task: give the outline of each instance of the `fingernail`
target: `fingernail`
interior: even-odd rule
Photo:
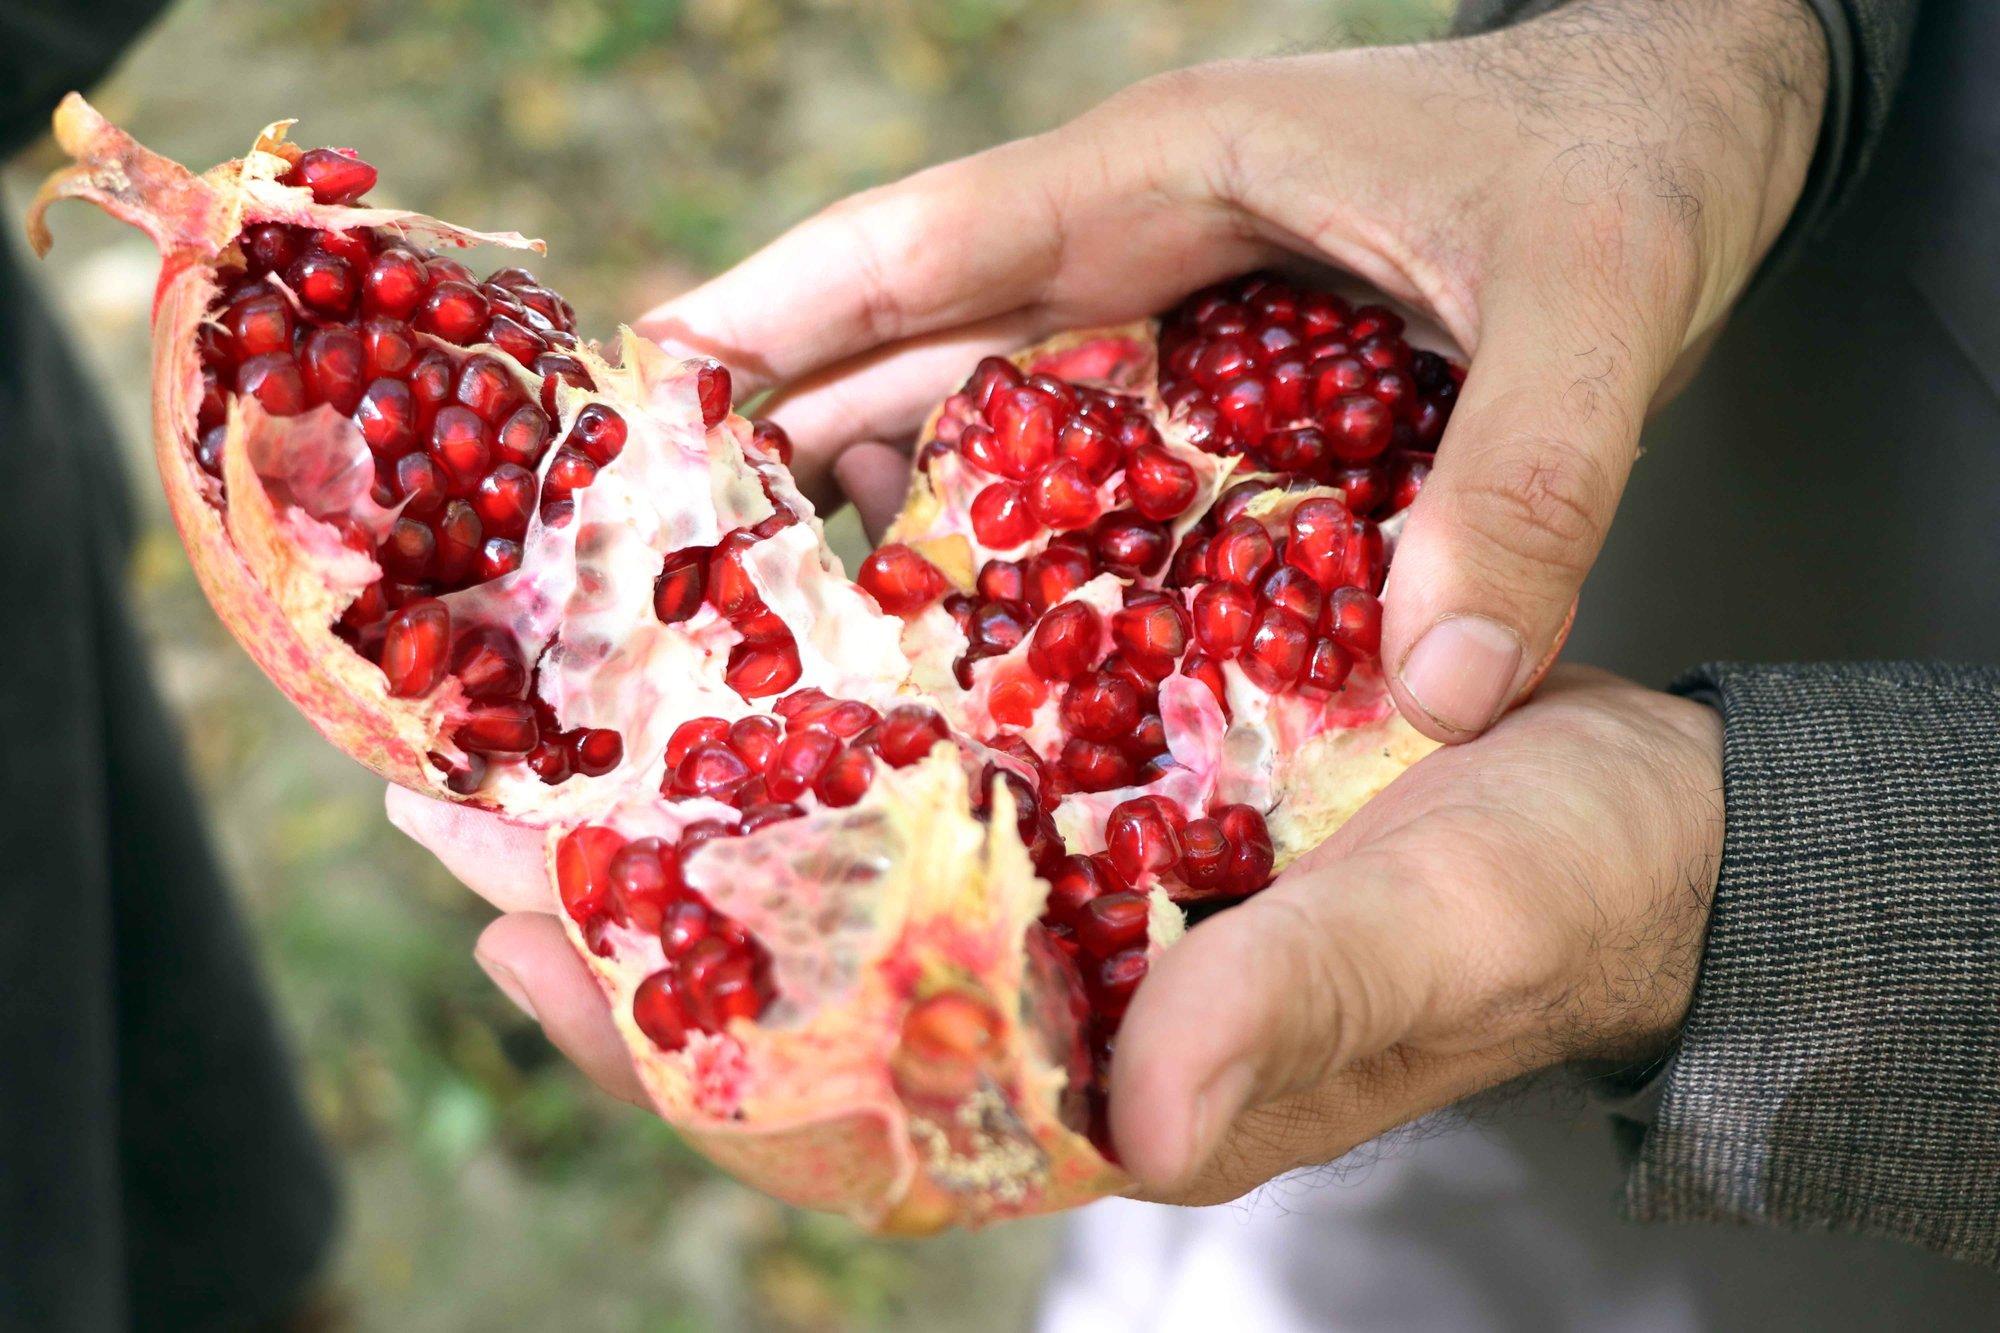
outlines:
[[[1462,614],[1441,620],[1428,630],[1405,659],[1399,678],[1420,707],[1444,729],[1470,733],[1480,732],[1492,723],[1512,694],[1523,655],[1523,643],[1514,631],[1488,618]]]
[[[1190,1135],[1176,1178],[1177,1183],[1185,1183],[1193,1179],[1221,1144],[1230,1126],[1243,1110],[1252,1090],[1255,1072],[1250,1063],[1240,1060],[1225,1067],[1197,1093],[1190,1118]]]
[[[539,1017],[518,975],[505,965],[475,950],[474,957],[482,969],[497,988],[528,1017],[539,1022]]]

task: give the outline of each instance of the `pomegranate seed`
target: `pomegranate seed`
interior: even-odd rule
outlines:
[[[1059,603],[1092,576],[1090,557],[1084,552],[1071,547],[1052,545],[1028,560],[1024,568],[1025,595],[1031,611],[1041,615]]]
[[[616,831],[603,827],[586,825],[570,832],[559,842],[556,858],[556,874],[559,896],[568,914],[580,924],[605,913],[609,905],[609,864],[626,842]]]
[[[1087,420],[1075,419],[1066,423],[1057,441],[1057,451],[1060,458],[1075,464],[1093,487],[1107,481],[1117,469],[1124,456],[1119,441],[1101,426]],[[1149,423],[1143,423],[1152,440],[1158,440]]]
[[[783,724],[774,717],[761,714],[752,714],[733,722],[727,734],[727,743],[754,770],[761,772],[767,768],[780,744],[783,734]]]
[[[632,1010],[634,1023],[647,1038],[664,1051],[678,1051],[684,1048],[691,1025],[686,1008],[681,999],[672,969],[664,969],[645,977],[633,992]]]
[[[397,320],[377,317],[366,320],[360,327],[365,377],[371,380],[384,377],[401,380],[416,362],[418,350],[408,327]]]
[[[902,705],[890,710],[884,717],[877,732],[881,756],[891,767],[900,768],[916,763],[930,753],[934,746],[948,739],[948,732],[942,719],[931,709],[918,705]]]
[[[1088,986],[1096,1012],[1108,1018],[1118,1018],[1128,1008],[1132,996],[1150,966],[1143,948],[1130,948],[1111,955],[1088,974]]]
[[[1336,401],[1326,419],[1328,438],[1334,456],[1349,464],[1366,462],[1382,454],[1389,446],[1394,425],[1393,412],[1376,398],[1359,394],[1349,394]]]
[[[681,758],[670,773],[673,790],[681,795],[723,796],[753,775],[749,764],[721,738],[701,740]]]
[[[481,340],[499,348],[524,368],[531,367],[538,356],[546,350],[546,345],[541,337],[520,321],[508,314],[495,314],[488,320]]]
[[[707,573],[710,600],[726,617],[737,618],[763,608],[755,586],[742,562],[742,557],[758,539],[752,531],[737,529],[727,534],[711,556]]]
[[[1027,654],[1027,663],[1044,681],[1069,682],[1089,668],[1098,656],[1101,634],[1101,623],[1097,612],[1085,602],[1066,602],[1050,610],[1036,626]]]
[[[1311,628],[1288,611],[1277,607],[1267,607],[1258,614],[1249,640],[1239,656],[1241,667],[1254,683],[1271,692],[1280,692],[1296,684],[1303,674],[1310,654],[1313,637]]]
[[[488,469],[492,456],[486,424],[471,409],[452,404],[440,409],[434,421],[427,450],[445,474],[448,489],[455,495],[470,495]]]
[[[1022,563],[1012,560],[994,559],[986,562],[976,577],[976,591],[979,596],[990,601],[1003,600],[1020,601],[1024,595],[1025,583]]]
[[[197,445],[196,456],[198,464],[211,475],[220,478],[222,474],[222,455],[227,433],[225,426],[217,425],[204,431]]]
[[[1164,566],[1168,553],[1168,535],[1162,526],[1127,509],[1105,515],[1095,528],[1094,547],[1097,558],[1105,570],[1128,580],[1156,573]]]
[[[755,962],[750,950],[733,947],[718,936],[711,936],[694,944],[676,962],[681,986],[700,1027],[711,1032],[723,1032],[731,1020],[755,1018],[762,1010],[768,998],[759,987]]]
[[[578,414],[570,432],[570,443],[592,461],[600,466],[610,463],[622,452],[628,436],[628,425],[618,412],[600,403],[586,405]]]
[[[1192,652],[1184,659],[1180,669],[1183,674],[1204,684],[1209,690],[1222,710],[1225,720],[1229,719],[1231,712],[1227,700],[1226,679],[1219,662],[1199,652]]]
[[[362,303],[365,310],[405,321],[415,312],[423,296],[426,276],[424,263],[417,256],[402,250],[386,250],[374,259],[364,275],[362,283]]]
[[[752,431],[751,446],[754,451],[787,466],[791,464],[793,457],[793,445],[787,433],[775,423],[764,419],[752,420]]]
[[[701,362],[696,372],[697,393],[704,427],[713,428],[729,416],[732,403],[731,375],[726,368],[714,362]]]
[[[1198,484],[1195,472],[1189,464],[1167,452],[1163,447],[1147,445],[1134,452],[1127,464],[1126,483],[1133,506],[1147,518],[1164,521],[1177,517],[1185,511],[1194,498]]]
[[[379,458],[393,458],[404,453],[415,444],[415,412],[410,386],[397,379],[378,379],[366,386],[354,411],[355,422],[370,450]]]
[[[453,733],[453,741],[463,749],[486,755],[525,756],[536,744],[539,734],[533,710],[527,703],[516,700],[478,701],[468,705],[463,719]]]
[[[577,772],[589,777],[601,776],[614,770],[623,759],[623,738],[614,730],[586,728],[572,734],[567,747],[571,764]]]
[[[1113,879],[1099,863],[1088,857],[1071,855],[1064,858],[1051,879],[1051,888],[1046,910],[1048,915],[1060,922],[1073,924],[1091,903],[1103,897],[1123,890],[1124,884]]]
[[[1258,520],[1246,516],[1231,520],[1216,536],[1208,548],[1208,561],[1214,577],[1225,582],[1250,587],[1258,586],[1276,561],[1276,551],[1269,534]]]
[[[319,204],[352,204],[373,188],[377,179],[376,169],[353,155],[328,148],[314,148],[303,153],[287,178],[307,187]]]
[[[692,617],[700,607],[704,596],[706,567],[708,552],[699,548],[670,554],[666,559],[661,576],[655,586],[654,603],[656,614],[663,623],[673,624],[682,622]]]
[[[545,500],[565,500],[578,490],[585,489],[595,480],[597,468],[592,461],[578,453],[563,449],[557,453],[546,475],[543,491]]]
[[[1335,591],[1329,610],[1329,628],[1336,643],[1357,656],[1372,657],[1379,655],[1382,605],[1375,596],[1357,587],[1344,587]]]
[[[855,804],[865,792],[873,779],[873,757],[862,749],[844,749],[831,760],[815,783],[814,790],[822,803],[830,807],[841,808]]]
[[[838,739],[827,731],[809,730],[788,735],[773,756],[766,774],[769,792],[774,799],[786,801],[796,800],[813,787],[842,748]]]
[[[498,465],[481,480],[472,502],[485,529],[504,537],[518,539],[524,534],[535,504],[537,484],[533,474],[515,463],[507,462]]]
[[[395,520],[377,553],[377,560],[387,574],[399,580],[410,581],[424,578],[432,571],[436,553],[436,538],[432,529],[416,519],[406,515]]]
[[[532,471],[538,465],[550,438],[549,420],[540,408],[532,404],[524,404],[513,411],[499,427],[495,437],[495,454],[498,459]]]
[[[365,229],[326,230],[313,233],[312,242],[320,249],[360,271],[372,262],[374,251],[373,234]]]
[[[1218,658],[1233,657],[1249,639],[1256,612],[1256,600],[1247,589],[1234,584],[1211,583],[1202,587],[1195,595],[1192,611],[1193,633],[1204,650]]]
[[[343,317],[353,309],[358,293],[358,284],[353,269],[348,262],[320,249],[313,249],[301,256],[286,270],[286,282],[306,306],[327,315]]]
[[[682,897],[668,904],[664,911],[659,933],[663,947],[669,958],[676,958],[687,952],[694,944],[710,936],[714,929],[714,915],[705,904],[692,897]]]
[[[558,415],[558,386],[565,383],[586,392],[594,388],[594,383],[589,374],[574,357],[559,353],[546,353],[536,358],[532,367],[534,374],[543,377],[539,398],[542,409],[551,417]]]
[[[246,228],[241,241],[251,272],[282,272],[295,260],[303,248],[304,242],[296,229],[281,223],[264,223]]]
[[[989,650],[989,656],[1010,651],[1021,643],[1026,636],[1031,621],[1025,604],[1008,601],[984,602],[973,611],[968,630],[968,638],[975,648]]]
[[[1171,869],[1179,855],[1178,836],[1173,824],[1156,804],[1142,798],[1124,802],[1113,808],[1106,825],[1106,843],[1111,862],[1128,884],[1138,885],[1145,878]]]
[[[476,698],[519,698],[528,686],[528,672],[519,648],[512,636],[496,629],[481,629],[470,632],[461,638],[453,654],[451,669],[469,696]]]
[[[1126,785],[1132,776],[1132,765],[1123,752],[1114,746],[1077,736],[1065,743],[1058,760],[1062,769],[1076,789],[1084,791],[1102,791]]]
[[[705,742],[720,741],[726,737],[730,723],[710,716],[690,720],[679,725],[670,738],[665,753],[665,759],[670,769],[676,768],[689,752]]]
[[[1266,578],[1260,590],[1260,595],[1265,604],[1284,608],[1309,626],[1318,626],[1325,604],[1324,595],[1315,581],[1303,571],[1290,565],[1283,565]]]
[[[1165,664],[1169,671],[1187,647],[1187,618],[1180,604],[1163,595],[1153,594],[1130,604],[1112,616],[1112,632],[1121,650],[1135,662],[1145,658],[1156,664]]]
[[[1399,512],[1414,503],[1431,471],[1433,460],[1429,454],[1410,451],[1397,454],[1391,461],[1388,483],[1389,496],[1388,507],[1391,512]]]
[[[381,668],[388,682],[388,692],[395,697],[418,697],[428,694],[441,680],[445,670],[450,637],[450,618],[447,606],[433,598],[410,602],[389,618],[383,642]]]
[[[876,549],[862,562],[857,572],[857,582],[886,612],[901,616],[913,615],[939,598],[949,587],[948,581],[938,568],[906,544],[892,543]]]
[[[270,353],[289,353],[292,345],[293,317],[291,306],[274,291],[236,302],[222,315],[236,358],[239,362]]]
[[[1059,458],[1036,473],[1028,489],[1028,502],[1035,518],[1053,531],[1067,531],[1085,527],[1097,516],[1098,508],[1095,485],[1079,464],[1068,458]]]
[[[1063,723],[1075,736],[1089,741],[1106,742],[1122,739],[1138,721],[1141,712],[1139,691],[1129,682],[1119,677],[1100,671],[1076,680],[1065,692],[1060,707]]]
[[[1314,473],[1321,469],[1329,455],[1330,450],[1325,434],[1316,428],[1307,426],[1273,433],[1266,438],[1264,455],[1273,470]]]
[[[971,507],[971,520],[974,532],[981,544],[993,549],[1011,549],[1024,543],[1034,535],[1038,526],[1021,487],[1013,482],[1004,481],[987,485],[975,498]]]
[[[1306,670],[1304,684],[1318,690],[1330,692],[1339,688],[1352,670],[1353,658],[1331,638],[1321,637],[1315,641]]]
[[[395,465],[394,486],[396,496],[404,501],[403,516],[420,520],[430,518],[441,510],[445,500],[445,478],[441,470],[426,454],[410,453],[397,460]]]
[[[1090,955],[1102,958],[1143,942],[1147,936],[1149,905],[1145,895],[1134,892],[1119,892],[1099,896],[1090,901],[1073,919],[1076,938]]]
[[[432,286],[416,317],[415,323],[418,328],[454,343],[469,344],[475,341],[485,327],[489,309],[487,301],[469,282],[447,278]]]
[[[1257,810],[1245,805],[1227,805],[1213,812],[1231,849],[1227,885],[1228,890],[1241,896],[1253,892],[1269,882],[1275,862],[1274,850],[1264,818]]]
[[[520,404],[520,395],[509,373],[501,363],[493,357],[481,354],[469,358],[460,369],[454,388],[455,401],[474,412],[484,422],[495,425],[506,419]]]
[[[237,391],[255,397],[266,412],[274,416],[292,416],[304,411],[307,405],[306,390],[297,365],[288,354],[269,353],[252,357],[243,363],[237,373]]]
[[[519,569],[523,558],[522,546],[517,542],[500,538],[489,538],[482,546],[477,568],[478,582],[485,582],[507,575]]]
[[[1181,857],[1177,870],[1178,875],[1189,888],[1206,892],[1219,892],[1228,889],[1231,848],[1220,823],[1212,818],[1205,817],[1189,821],[1180,834]]]
[[[483,526],[470,504],[460,498],[447,501],[441,514],[434,522],[436,541],[435,577],[448,586],[460,586],[472,571],[484,541]]]
[[[433,350],[421,355],[409,372],[408,383],[419,421],[429,420],[450,398],[453,375],[452,363],[443,353]]]
[[[725,683],[745,698],[760,698],[782,693],[797,682],[802,670],[795,643],[788,637],[782,641],[764,644],[741,643],[732,648],[725,671]]]

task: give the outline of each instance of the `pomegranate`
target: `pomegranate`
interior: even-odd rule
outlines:
[[[1104,1082],[1119,1023],[1150,962],[1184,930],[1184,905],[1251,895],[1430,747],[1394,713],[1378,662],[1381,589],[1403,513],[1420,488],[1461,375],[1443,355],[1410,346],[1395,312],[1256,275],[1195,295],[1161,321],[1072,334],[975,368],[922,432],[912,496],[885,543],[847,580],[789,474],[783,431],[734,414],[726,368],[675,360],[626,331],[608,350],[578,335],[570,305],[518,267],[477,277],[447,253],[472,243],[538,248],[365,202],[377,173],[348,149],[297,150],[277,123],[241,158],[199,176],[148,151],[72,95],[55,120],[73,164],[45,185],[29,221],[39,251],[50,201],[83,197],[147,231],[164,257],[153,313],[156,454],[173,513],[206,593],[248,651],[336,744],[392,781],[547,829],[551,901],[604,990],[657,1108],[717,1162],[779,1197],[904,1232],[1060,1208],[1121,1187],[1105,1132]]]

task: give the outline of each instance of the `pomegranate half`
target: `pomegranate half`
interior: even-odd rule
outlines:
[[[300,150],[273,124],[244,157],[198,175],[149,152],[72,94],[54,124],[74,164],[50,178],[29,219],[38,252],[51,200],[84,197],[149,233],[163,256],[153,315],[156,457],[175,519],[208,597],[245,647],[332,741],[391,781],[547,830],[551,905],[596,973],[657,1109],[718,1163],[775,1196],[903,1232],[1062,1208],[1121,1188],[1104,1133],[1103,1086],[1119,1019],[1148,966],[1196,911],[1255,892],[1431,746],[1395,715],[1378,665],[1380,590],[1402,515],[1421,485],[1462,376],[1444,356],[1411,347],[1395,312],[1257,276],[1198,294],[1161,321],[1071,334],[975,368],[922,432],[910,498],[891,535],[849,581],[788,472],[784,433],[733,414],[726,369],[675,359],[625,330],[608,350],[578,336],[570,306],[519,268],[477,278],[445,253],[471,244],[539,245],[363,203],[377,173],[347,149]]]

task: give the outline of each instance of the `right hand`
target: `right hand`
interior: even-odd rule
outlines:
[[[1476,736],[1522,691],[1554,644],[1613,517],[1648,409],[1719,325],[1792,210],[1815,144],[1826,75],[1824,37],[1803,0],[1576,0],[1541,18],[1479,38],[1200,66],[1142,82],[1067,125],[856,196],[803,223],[722,277],[648,314],[639,327],[673,348],[725,359],[745,391],[782,387],[771,414],[798,440],[800,482],[823,500],[836,477],[877,531],[901,501],[908,463],[897,448],[978,357],[1061,329],[1139,318],[1220,277],[1294,258],[1336,265],[1433,314],[1472,357],[1471,370],[1430,479],[1408,520],[1385,594],[1383,656],[1399,706],[1415,727],[1444,742]]]

